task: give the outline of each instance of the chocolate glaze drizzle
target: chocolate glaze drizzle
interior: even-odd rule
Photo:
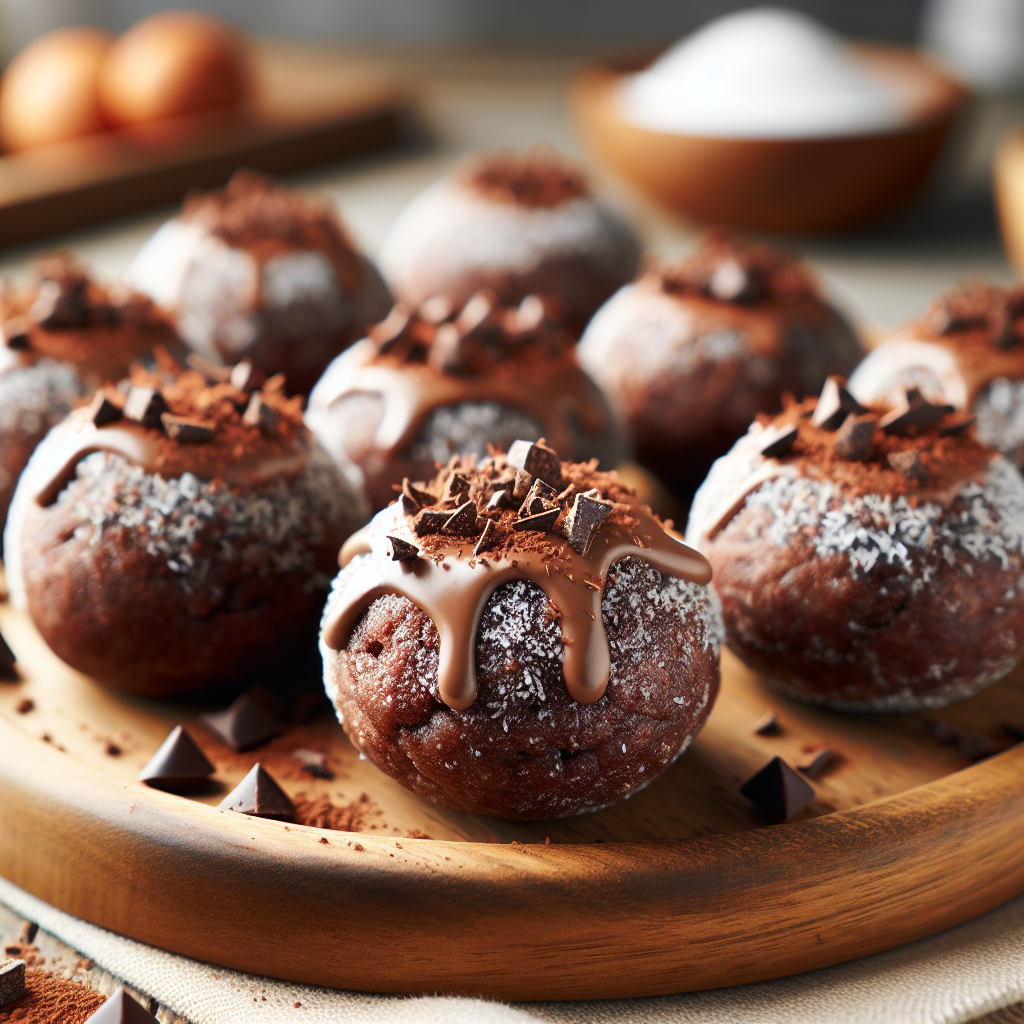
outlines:
[[[562,671],[573,699],[585,705],[599,700],[606,690],[611,664],[601,607],[605,581],[612,564],[625,556],[642,558],[662,573],[704,585],[710,581],[712,569],[704,557],[671,536],[657,519],[611,474],[599,474],[591,466],[562,463],[564,490],[546,506],[559,514],[550,532],[518,531],[515,523],[533,511],[500,509],[490,500],[498,490],[510,494],[515,469],[500,454],[479,469],[455,459],[430,485],[430,498],[446,490],[454,472],[472,480],[472,490],[448,500],[446,512],[465,507],[465,493],[473,493],[478,515],[474,536],[464,539],[438,534],[427,538],[416,532],[418,511],[403,499],[379,513],[369,525],[346,541],[338,560],[343,567],[360,554],[372,555],[353,574],[329,607],[323,626],[324,643],[335,651],[343,650],[361,614],[377,597],[394,593],[408,598],[433,620],[439,636],[438,694],[443,702],[456,710],[466,709],[476,700],[475,639],[483,610],[494,589],[511,579],[524,579],[543,589],[559,619],[565,651]],[[612,512],[589,532],[585,543],[571,543],[571,508],[581,495],[609,504]],[[396,560],[390,534],[418,549],[417,557]],[[492,534],[497,539],[489,550],[478,550]],[[519,491],[533,480],[521,471]]]

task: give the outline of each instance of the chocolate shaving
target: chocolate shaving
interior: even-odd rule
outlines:
[[[510,446],[507,456],[509,465],[540,479],[557,489],[561,486],[562,473],[560,460],[555,452],[541,441],[536,443],[524,440],[517,440]]]
[[[124,417],[151,429],[162,427],[161,415],[170,410],[162,394],[157,390],[150,388],[138,386],[132,386],[129,390],[123,408]]]
[[[860,405],[847,389],[845,378],[831,374],[826,380],[812,418],[813,425],[829,431],[837,430],[843,423],[848,415],[852,413],[859,415],[866,413],[867,409]]]
[[[220,384],[229,382],[231,378],[231,368],[213,362],[193,352],[186,359],[187,365],[201,374],[209,384]]]
[[[101,391],[96,393],[90,406],[89,416],[96,427],[101,427],[120,420],[124,416],[122,407]]]
[[[752,727],[752,732],[758,735],[779,735],[782,731],[775,712],[766,712],[761,718],[756,721]]]
[[[493,521],[488,520],[485,525],[484,529],[476,543],[473,549],[473,555],[477,557],[489,550],[496,544],[499,538],[500,532],[498,528]]]
[[[851,461],[864,461],[869,458],[873,450],[876,419],[870,414],[863,415],[849,414],[839,429],[835,441],[834,450],[841,458]]]
[[[264,708],[247,695],[243,694],[224,712],[201,715],[199,721],[237,751],[245,751],[256,747],[282,732],[282,724]]]
[[[393,561],[405,561],[415,559],[419,557],[419,548],[415,545],[395,535],[388,534],[387,538],[391,543],[391,556]]]
[[[777,756],[740,787],[740,792],[766,814],[776,819],[789,820],[810,803],[815,795],[813,788],[781,758]]]
[[[470,538],[477,535],[477,508],[475,500],[468,500],[453,513],[449,515],[441,529],[441,533],[451,536]]]
[[[277,432],[278,420],[278,412],[265,402],[261,394],[253,392],[242,418],[242,423],[247,426],[256,427],[265,435],[272,436]]]
[[[245,359],[232,367],[229,373],[229,382],[240,391],[251,393],[259,388],[267,379],[264,371],[249,359]]]
[[[181,443],[190,444],[206,443],[213,440],[215,432],[214,427],[204,422],[174,415],[170,413],[162,413],[161,422],[169,437]]]
[[[570,546],[585,557],[588,553],[594,538],[601,525],[611,513],[613,508],[612,504],[601,499],[598,491],[593,489],[587,492],[576,494],[574,502],[567,515],[565,523]]]
[[[468,477],[464,473],[453,470],[447,480],[443,500],[446,501],[456,501],[460,503],[464,500],[464,496],[468,493],[470,485]]]
[[[451,511],[446,510],[426,509],[419,513],[414,521],[414,530],[417,536],[422,536],[440,533],[443,526],[452,515]]]
[[[791,448],[798,436],[798,429],[794,427],[777,436],[771,440],[761,448],[761,454],[767,458],[777,458],[787,453]]]
[[[151,787],[176,793],[187,793],[201,788],[215,769],[189,734],[179,724],[170,733],[139,774],[139,780]]]
[[[925,482],[928,478],[928,474],[921,462],[920,453],[916,450],[912,449],[906,451],[892,452],[887,455],[887,462],[891,468],[903,474],[907,479],[919,482]]]
[[[261,764],[257,762],[248,774],[219,805],[219,809],[233,811],[251,816],[283,821],[292,821],[294,814],[294,807],[291,801],[274,779],[266,771]]]
[[[517,532],[532,531],[541,531],[546,532],[552,529],[561,512],[561,508],[555,507],[538,514],[515,520],[511,525],[513,530]]]

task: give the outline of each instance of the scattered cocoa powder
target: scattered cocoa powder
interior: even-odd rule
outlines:
[[[65,979],[37,967],[29,966],[26,971],[26,993],[13,1003],[0,1011],[0,1024],[20,1022],[24,1024],[84,1024],[107,999],[103,994],[76,982]]]
[[[310,798],[304,793],[299,793],[293,798],[295,822],[303,825],[340,831],[355,832],[362,831],[371,817],[378,816],[380,811],[367,794],[363,793],[358,800],[341,807],[332,804],[327,796]]]
[[[487,155],[474,162],[465,172],[465,180],[478,193],[494,200],[532,208],[552,209],[589,194],[586,180],[580,170],[560,156],[555,150],[544,147],[537,147],[524,154],[504,152]]]

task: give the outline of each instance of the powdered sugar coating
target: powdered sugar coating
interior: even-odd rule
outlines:
[[[17,431],[32,435],[43,433],[64,419],[79,399],[89,392],[72,364],[44,358],[28,366],[13,368],[0,375],[0,432]]]
[[[843,709],[901,711],[940,706],[967,696],[1004,675],[1018,660],[1024,619],[1024,481],[1011,463],[996,455],[981,479],[965,481],[947,502],[849,492],[830,481],[792,473],[758,478],[757,473],[772,464],[757,453],[757,424],[730,454],[719,460],[695,498],[686,538],[710,557],[725,608],[730,645],[793,696]],[[836,682],[844,672],[863,672],[862,685]],[[738,501],[744,479],[754,484]],[[722,520],[721,511],[731,504],[734,514]]]
[[[613,663],[606,696],[594,705],[578,705],[568,694],[560,671],[564,652],[560,629],[542,590],[523,580],[514,580],[498,588],[485,606],[477,636],[476,661],[479,696],[465,712],[454,711],[437,700],[437,637],[428,619],[424,630],[408,617],[415,607],[405,598],[385,594],[370,606],[344,652],[331,651],[321,640],[325,686],[352,741],[382,768],[421,795],[451,807],[522,818],[559,817],[595,809],[645,786],[684,750],[709,712],[717,684],[709,681],[708,667],[717,665],[723,631],[720,608],[710,589],[663,575],[642,560],[627,558],[613,566],[601,604]],[[358,563],[371,556],[359,556],[337,578],[324,616],[328,615]]]

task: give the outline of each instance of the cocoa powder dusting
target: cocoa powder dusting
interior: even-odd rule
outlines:
[[[0,1024],[84,1024],[107,999],[103,994],[86,987],[82,984],[54,975],[39,967],[26,968],[26,990],[23,996],[7,1007],[0,1010]]]
[[[921,500],[934,500],[946,492],[953,493],[963,482],[981,479],[990,464],[993,451],[977,441],[971,429],[944,436],[943,431],[964,418],[962,413],[946,413],[928,428],[912,428],[904,434],[888,434],[877,426],[874,432],[870,454],[863,460],[856,461],[841,457],[835,447],[841,432],[814,426],[810,418],[818,401],[812,398],[799,403],[788,395],[783,397],[784,411],[774,417],[763,413],[757,416],[757,422],[767,428],[797,428],[798,434],[787,453],[778,457],[780,462],[794,465],[801,473],[814,478],[834,482],[846,493],[860,496],[871,493],[905,497],[912,505]],[[893,468],[892,456],[916,452],[923,473],[908,475]],[[888,410],[871,410],[881,420]]]
[[[470,167],[466,174],[467,182],[475,191],[493,200],[531,208],[554,209],[571,201],[589,195],[586,179],[578,169],[553,150],[538,146],[525,154],[505,152],[483,157]]]
[[[370,819],[380,815],[380,811],[365,792],[357,800],[343,806],[334,805],[326,795],[310,798],[304,793],[299,793],[293,799],[294,809],[294,819],[297,824],[340,831],[353,832],[365,831]]]

